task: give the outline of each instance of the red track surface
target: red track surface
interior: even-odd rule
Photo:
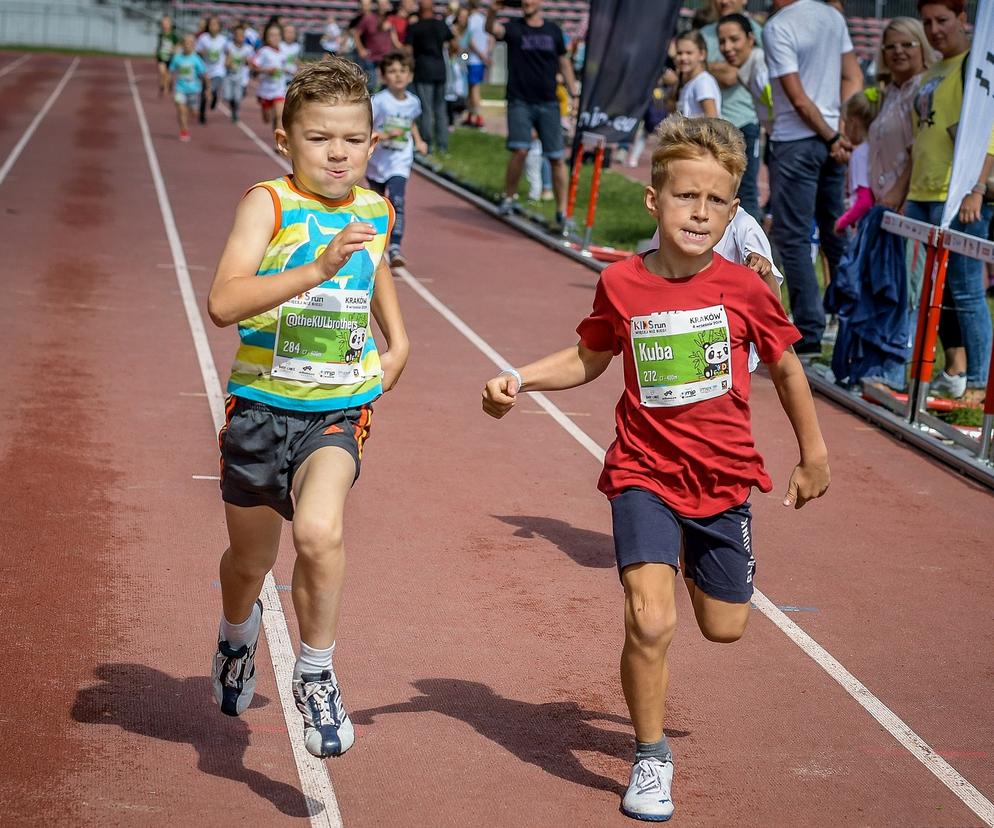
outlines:
[[[215,565],[226,540],[216,482],[191,477],[217,474],[213,428],[121,60],[86,58],[0,188],[5,259],[3,347],[6,413],[0,433],[2,622],[8,632],[5,677],[0,683],[0,810],[5,824],[146,825],[305,823],[307,813],[266,653],[261,653],[258,701],[241,720],[226,719],[211,705],[206,675],[219,608]],[[408,286],[399,288],[414,349],[402,385],[379,404],[364,471],[348,507],[349,580],[336,662],[359,735],[353,752],[328,766],[346,825],[463,826],[631,825],[616,812],[633,746],[616,670],[623,626],[607,504],[594,488],[598,463],[530,399],[500,424],[479,413],[479,389],[495,367]],[[989,495],[829,404],[818,402],[836,478],[827,499],[793,513],[777,503],[796,451],[770,382],[760,377],[754,387],[754,426],[779,490],[754,499],[759,586],[774,602],[806,609],[790,616],[983,793],[993,794],[989,575],[994,516]],[[726,648],[701,639],[682,592],[667,726],[676,755],[675,819],[680,825],[980,825],[981,821],[758,611],[743,642]],[[592,297],[593,273],[523,238],[427,182],[412,180],[406,249],[415,276],[508,360],[519,363],[569,342]],[[202,305],[237,200],[248,184],[279,174],[271,160],[219,114],[185,146],[176,141],[172,107],[155,95],[152,65],[136,68],[176,224]],[[36,56],[1,79],[0,164],[69,64],[66,57]],[[610,441],[621,373],[616,365],[601,381],[554,398],[602,447]],[[225,376],[234,348],[234,332],[209,330],[214,359]],[[287,546],[274,575],[288,584],[293,551]],[[282,593],[291,631],[295,629],[289,595]]]

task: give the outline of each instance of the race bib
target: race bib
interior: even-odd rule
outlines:
[[[386,116],[381,131],[382,138],[379,145],[388,150],[402,151],[408,149],[412,123],[410,119],[399,116]]]
[[[369,325],[370,300],[367,291],[344,290],[316,287],[280,305],[271,375],[275,377],[333,385],[361,383],[367,377],[360,363]]]
[[[723,304],[691,311],[670,311],[631,318],[632,345],[642,405],[649,407],[664,407],[684,405],[724,395],[732,388],[729,331],[727,317]]]

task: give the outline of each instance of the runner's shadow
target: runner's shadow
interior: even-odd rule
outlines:
[[[146,665],[117,663],[99,665],[94,674],[103,683],[78,691],[72,710],[72,719],[87,724],[115,725],[128,732],[166,741],[189,744],[197,750],[198,770],[211,775],[242,783],[259,796],[269,800],[281,813],[295,817],[309,816],[307,801],[301,791],[244,766],[244,756],[249,744],[249,727],[243,720],[224,716],[212,702],[209,677],[203,676],[178,679]],[[262,707],[268,700],[257,693],[251,707]]]
[[[616,566],[616,562],[612,538],[608,535],[594,531],[575,527],[562,520],[538,516],[510,515],[493,515],[498,519],[519,529],[513,533],[515,537],[524,538],[540,537],[551,542],[575,562],[582,566],[596,568],[610,568]]]
[[[623,795],[625,789],[617,780],[603,776],[585,767],[576,757],[575,751],[593,751],[629,762],[633,759],[634,741],[631,734],[593,727],[592,721],[606,721],[630,727],[628,718],[583,709],[576,702],[556,702],[537,704],[499,696],[489,687],[481,683],[457,679],[438,678],[417,680],[412,685],[422,694],[404,702],[352,713],[354,724],[371,725],[379,715],[436,712],[464,722],[520,759],[562,779],[581,785]],[[687,736],[687,732],[667,730],[669,737]]]

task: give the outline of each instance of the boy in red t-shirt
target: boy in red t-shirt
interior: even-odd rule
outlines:
[[[513,407],[520,390],[548,391],[576,387],[599,377],[616,354],[623,354],[625,389],[616,409],[616,439],[608,450],[598,486],[611,500],[617,563],[624,588],[626,637],[621,660],[621,678],[637,741],[635,761],[621,811],[639,820],[664,821],[671,817],[672,756],[664,732],[665,695],[668,681],[667,651],[676,627],[674,580],[681,566],[700,630],[712,642],[733,642],[742,636],[748,619],[755,567],[751,546],[750,491],[754,486],[767,493],[773,487],[750,433],[748,347],[752,342],[769,371],[801,451],[782,504],[798,508],[827,491],[830,477],[827,455],[805,374],[790,345],[801,338],[774,295],[755,272],[712,253],[739,205],[735,195],[747,161],[739,131],[721,119],[671,117],[661,125],[644,203],[659,225],[659,249],[609,266],[600,277],[591,314],[580,323],[578,344],[490,380],[483,391],[483,411],[499,419]]]

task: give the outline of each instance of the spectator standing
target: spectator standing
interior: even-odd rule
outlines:
[[[720,51],[725,61],[736,69],[740,83],[750,94],[759,123],[768,134],[772,131],[772,102],[768,71],[763,49],[756,45],[757,41],[752,29],[753,23],[750,18],[738,13],[734,13],[723,17],[718,21],[718,35]]]
[[[386,55],[392,51],[404,49],[389,18],[392,10],[390,0],[377,0],[376,11],[369,10],[363,13],[353,31],[353,35],[360,64],[368,75],[370,92],[377,88],[377,67]],[[364,7],[369,9],[367,2]]]
[[[758,220],[762,220],[760,208],[757,182],[760,162],[760,123],[753,97],[745,86],[740,82],[739,69],[727,62],[720,49],[718,26],[721,18],[731,14],[741,14],[749,25],[754,41],[762,41],[762,26],[746,13],[747,0],[713,0],[712,4],[717,20],[702,27],[700,32],[705,41],[708,64],[706,69],[718,82],[721,92],[721,116],[739,129],[746,143],[747,166],[738,190],[740,206]]]
[[[483,119],[480,113],[481,101],[481,87],[491,60],[492,44],[491,38],[486,29],[486,14],[480,10],[481,0],[468,0],[467,46],[468,58],[468,87],[467,112],[464,125],[479,128],[483,127]]]
[[[844,211],[843,196],[847,161],[852,145],[839,131],[840,104],[862,89],[863,79],[843,16],[820,0],[772,0],[775,11],[763,30],[764,50],[770,77],[774,113],[771,141],[772,168],[770,205],[773,215],[773,239],[782,256],[794,321],[803,338],[795,347],[798,354],[819,355],[826,319],[811,253],[811,230],[816,222],[830,272],[834,274],[845,249],[845,242],[834,233],[834,224]]]
[[[966,31],[966,17],[962,0],[919,0],[918,7],[928,42],[943,58],[922,75],[912,112],[915,139],[912,148],[911,177],[905,213],[908,217],[934,224],[940,223],[949,190],[956,128],[961,116],[965,63],[971,44]],[[985,300],[984,267],[981,261],[953,253],[949,256],[939,333],[945,353],[945,369],[931,387],[954,397],[962,397],[968,387],[983,388],[987,383],[992,341],[992,326],[990,312]],[[986,180],[994,163],[994,138],[993,134],[988,144],[988,153],[976,187],[963,200],[951,228],[986,239],[990,218],[990,206],[982,203]]]
[[[505,25],[498,22],[497,17],[503,6],[502,0],[494,0],[488,10],[485,31],[506,43],[508,71],[507,96],[507,148],[512,152],[506,169],[505,191],[501,204],[501,213],[508,214],[513,208],[513,198],[517,191],[534,130],[541,143],[544,156],[549,159],[553,174],[553,185],[557,206],[556,223],[561,224],[564,219],[567,184],[567,170],[564,162],[565,148],[558,101],[556,96],[557,74],[562,74],[569,96],[574,99],[579,95],[572,65],[567,56],[563,33],[559,26],[543,18],[541,0],[521,0],[522,17],[509,19]]]
[[[679,113],[687,117],[722,117],[722,98],[719,86],[715,78],[706,71],[706,46],[702,37],[698,31],[690,31],[678,36],[676,43],[676,56],[675,60],[680,79],[680,86],[677,107]]]
[[[419,124],[420,133],[432,151],[443,153],[448,151],[448,116],[445,96],[446,84],[446,44],[453,39],[453,34],[445,22],[435,17],[432,0],[421,0],[419,19],[408,27],[406,43],[410,49],[414,63],[414,90],[421,103],[421,112]]]
[[[899,210],[904,203],[909,188],[911,171],[911,153],[914,140],[912,125],[913,102],[917,95],[923,71],[935,62],[935,54],[927,42],[924,30],[920,22],[911,17],[898,17],[890,21],[883,33],[878,61],[878,78],[887,78],[879,114],[870,126],[868,142],[870,157],[870,186],[876,201],[891,210]]]

